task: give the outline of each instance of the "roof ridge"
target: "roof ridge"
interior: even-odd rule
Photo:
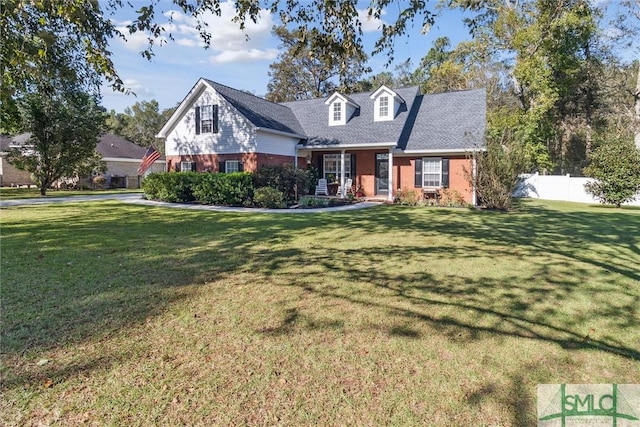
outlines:
[[[263,97],[255,95],[255,94],[234,88],[224,84],[208,79],[202,78],[213,85],[221,86],[225,88],[241,94],[253,97],[263,102],[266,102],[279,107],[288,108],[280,103],[273,102]]]

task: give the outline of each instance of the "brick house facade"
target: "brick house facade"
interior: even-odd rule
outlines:
[[[349,179],[363,190],[366,196],[392,200],[398,190],[416,190],[426,197],[439,196],[448,192],[457,194],[469,203],[476,203],[472,183],[474,166],[472,153],[484,150],[484,136],[486,116],[486,97],[484,89],[428,95],[421,95],[417,87],[393,89],[383,86],[372,93],[344,94],[337,92],[325,99],[314,99],[277,104],[209,80],[200,79],[157,135],[164,140],[168,170],[185,170],[219,172],[254,171],[265,165],[291,163],[299,167],[316,167],[321,177],[337,187]]]

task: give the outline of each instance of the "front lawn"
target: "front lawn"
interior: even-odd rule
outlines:
[[[136,206],[107,202],[1,209],[2,375],[0,410],[5,425],[334,425],[523,426],[536,424],[536,386],[540,383],[638,383],[640,378],[640,210],[607,208],[565,203],[527,201],[511,213],[466,210],[382,206],[364,210],[303,215],[239,214]]]

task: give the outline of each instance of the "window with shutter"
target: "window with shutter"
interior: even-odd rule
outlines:
[[[218,105],[203,105],[195,108],[195,125],[196,134],[207,133],[218,133]]]

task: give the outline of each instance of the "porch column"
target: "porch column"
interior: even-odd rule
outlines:
[[[341,150],[341,155],[340,159],[341,163],[340,168],[340,183],[341,193],[339,196],[344,199],[346,192],[344,187],[345,185],[345,175],[346,171],[345,160],[345,151],[347,150]]]
[[[294,153],[294,168],[297,169],[298,169],[298,149],[297,144],[294,148],[295,152]]]
[[[393,189],[394,191],[393,174],[393,148],[389,148],[388,161],[388,198],[389,202],[394,200]]]
[[[473,184],[472,189],[472,205],[476,207],[477,201],[477,193],[476,195],[477,189],[477,153],[474,153],[472,157],[472,173],[473,177],[472,180]]]

